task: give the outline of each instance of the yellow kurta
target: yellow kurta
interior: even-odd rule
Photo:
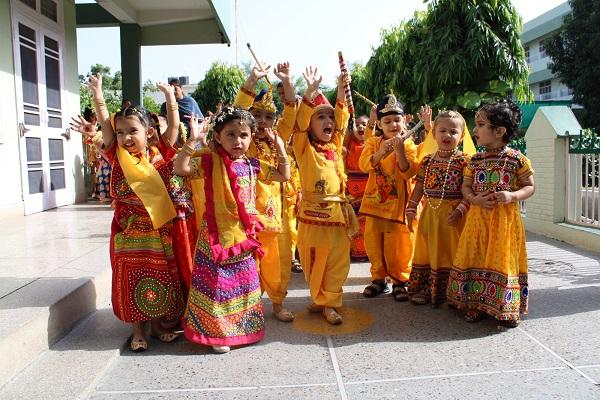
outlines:
[[[406,156],[409,164],[408,170],[402,172],[397,164],[395,153],[393,152],[382,160],[376,167],[372,165],[371,158],[383,144],[383,137],[368,137],[359,161],[361,170],[370,174],[360,209],[360,214],[367,216],[365,231],[365,246],[371,265],[371,272],[372,280],[380,280],[390,277],[394,283],[408,282],[410,274],[412,253],[413,249],[412,236],[405,223],[405,209],[412,192],[412,184],[411,179],[415,176],[417,168],[416,155],[416,147],[412,140],[407,140],[404,144]]]
[[[465,225],[459,240],[453,268],[450,273],[447,296],[447,302],[459,308],[477,309],[483,311],[499,320],[519,320],[520,313],[527,314],[528,296],[528,276],[525,232],[518,202],[504,205],[498,204],[491,210],[486,210],[475,205],[471,205],[466,217]],[[520,188],[519,181],[534,174],[530,161],[518,151],[509,148],[506,154],[484,155],[484,153],[475,154],[464,170],[464,181],[471,183],[475,193],[480,193],[489,189],[515,191]]]
[[[459,222],[457,226],[449,226],[448,217],[456,208],[462,200],[461,188],[463,179],[463,170],[469,160],[468,156],[462,155],[453,158],[449,167],[447,161],[432,160],[431,155],[427,155],[421,162],[416,180],[422,184],[425,192],[424,196],[426,200],[414,238],[414,252],[409,289],[409,296],[419,293],[429,299],[432,305],[437,306],[445,301],[448,278],[453,262],[457,247],[460,234],[464,225],[464,216]]]
[[[298,196],[300,189],[300,184],[298,170],[294,157],[290,154],[288,157],[290,162],[290,172],[291,176],[289,181],[282,184],[282,231],[278,236],[279,253],[282,278],[289,282],[291,270],[291,263],[295,254],[298,234],[296,217]]]
[[[335,133],[331,142],[316,148],[310,143],[308,130],[313,107],[304,101],[299,106],[297,121],[297,130],[293,137],[293,147],[298,165],[302,195],[298,215],[298,248],[306,280],[309,285],[312,300],[315,304],[330,307],[340,307],[342,303],[342,287],[347,277],[350,261],[349,257],[350,241],[346,233],[345,202],[345,178],[342,153],[343,135],[349,116],[346,106],[338,103],[335,108]]]
[[[282,186],[281,182],[267,181],[258,181],[256,195],[256,204],[259,219],[264,225],[264,229],[258,235],[264,254],[257,264],[259,268],[261,287],[274,303],[281,304],[285,298],[290,277],[289,268],[280,266],[280,259],[278,237],[283,231]],[[248,157],[255,157],[275,166],[278,155],[269,145],[267,141],[254,138],[250,145],[248,152]],[[296,117],[296,107],[286,104],[281,118],[278,125],[278,133],[284,142],[288,140],[292,132]],[[241,87],[235,99],[234,106],[247,109],[252,106],[254,99],[254,94]]]

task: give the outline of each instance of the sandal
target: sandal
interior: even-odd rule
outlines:
[[[466,322],[472,323],[481,321],[486,316],[485,312],[478,310],[470,310],[465,314],[464,318]]]
[[[389,288],[385,280],[375,280],[363,290],[363,296],[368,298],[372,298],[377,296],[383,293],[389,293]]]
[[[293,259],[291,264],[291,272],[296,273],[302,273],[304,272],[302,267],[300,261],[296,259]]]
[[[130,337],[129,347],[132,352],[142,352],[148,349],[148,345],[147,341],[143,338],[139,338],[134,340],[133,336]]]
[[[309,313],[319,313],[323,311],[323,306],[318,305],[314,303],[312,303],[306,307]]]
[[[292,322],[294,319],[294,314],[280,305],[278,306],[280,307],[278,311],[275,310],[275,306],[274,304],[273,311],[273,316],[280,321],[285,322]]]
[[[406,282],[400,282],[402,283],[393,284],[392,287],[392,297],[397,301],[401,302],[406,301],[409,299],[408,288],[408,283]]]
[[[418,291],[420,292],[413,294],[410,298],[411,303],[415,305],[425,305],[431,302],[430,298],[425,291]]]
[[[157,339],[162,342],[165,343],[170,343],[178,339],[179,335],[175,333],[171,332],[156,333],[152,332],[150,336]]]
[[[341,315],[334,309],[336,308],[325,307],[323,310],[323,315],[328,323],[332,325],[337,325],[342,324],[343,321]]]
[[[501,320],[503,321],[499,321],[499,324],[504,327],[509,328],[515,328],[519,326],[520,322],[519,320]]]

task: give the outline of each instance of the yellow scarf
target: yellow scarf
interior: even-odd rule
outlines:
[[[197,178],[191,180],[192,197],[199,226],[206,220],[207,225],[209,245],[215,261],[220,262],[247,251],[260,249],[260,245],[255,236],[256,230],[261,229],[260,224],[254,215],[248,215],[245,210],[240,209],[242,205],[237,203],[236,197],[237,183],[232,182],[222,156],[215,152],[201,152],[194,155],[202,158],[201,164],[204,175],[203,179]]]
[[[176,216],[176,212],[161,176],[158,172],[146,157],[137,158],[131,155],[128,151],[117,145],[117,157],[126,179],[131,188],[142,202],[152,221],[154,229],[158,229]]]
[[[426,155],[435,153],[437,151],[438,147],[433,135],[432,131],[427,131],[425,140],[418,146],[417,157],[417,161],[421,162]],[[463,153],[471,156],[477,152],[472,138],[468,129],[465,124],[463,131]]]

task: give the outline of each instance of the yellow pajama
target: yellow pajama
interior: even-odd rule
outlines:
[[[413,252],[413,238],[406,225],[382,220],[378,218],[367,217],[365,229],[365,246],[371,265],[370,273],[371,271],[372,280],[382,280],[389,276],[394,283],[405,282],[409,280],[411,269],[411,263]]]
[[[287,287],[287,283],[285,288],[282,287],[280,260],[278,240],[278,233],[270,232],[260,232],[257,237],[261,243],[261,248],[264,253],[263,257],[256,263],[259,271],[261,290],[266,293],[273,303],[281,304],[285,298]]]
[[[298,229],[298,249],[306,280],[309,286],[312,301],[318,305],[328,307],[342,307],[343,285],[348,275],[350,264],[350,241],[346,233],[346,226],[323,226],[300,222]]]

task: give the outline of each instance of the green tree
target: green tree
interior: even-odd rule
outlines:
[[[191,95],[197,102],[201,110],[205,112],[216,110],[217,104],[220,99],[224,105],[233,103],[238,90],[243,83],[245,79],[244,71],[239,66],[230,66],[224,63],[218,62],[214,62],[206,73],[204,77],[198,84],[197,88]]]
[[[80,98],[80,107],[81,113],[87,107],[93,108],[91,95],[86,84],[87,80],[91,74],[101,73],[103,82],[103,92],[107,108],[110,113],[113,113],[120,109],[122,103],[121,86],[121,74],[118,70],[113,77],[110,71],[110,67],[99,64],[95,64],[90,67],[90,71],[85,76],[80,74],[79,76],[80,86],[79,90]]]
[[[391,29],[382,31],[382,44],[375,49],[355,87],[375,102],[392,90],[405,104],[406,111],[415,113],[422,104],[429,103],[435,108],[457,109],[463,112],[476,109],[483,101],[489,101],[512,94],[519,100],[526,100],[531,97],[528,87],[528,70],[524,52],[519,36],[522,26],[522,21],[510,0],[424,0],[429,3],[427,11],[415,13],[412,19]]]
[[[597,84],[600,80],[600,29],[600,0],[569,0],[572,12],[565,16],[562,27],[551,39],[546,41],[545,45],[547,53],[552,59],[550,66],[552,72],[557,74],[561,81],[573,90],[573,101],[584,106],[580,116],[583,124],[600,130],[600,88]]]

